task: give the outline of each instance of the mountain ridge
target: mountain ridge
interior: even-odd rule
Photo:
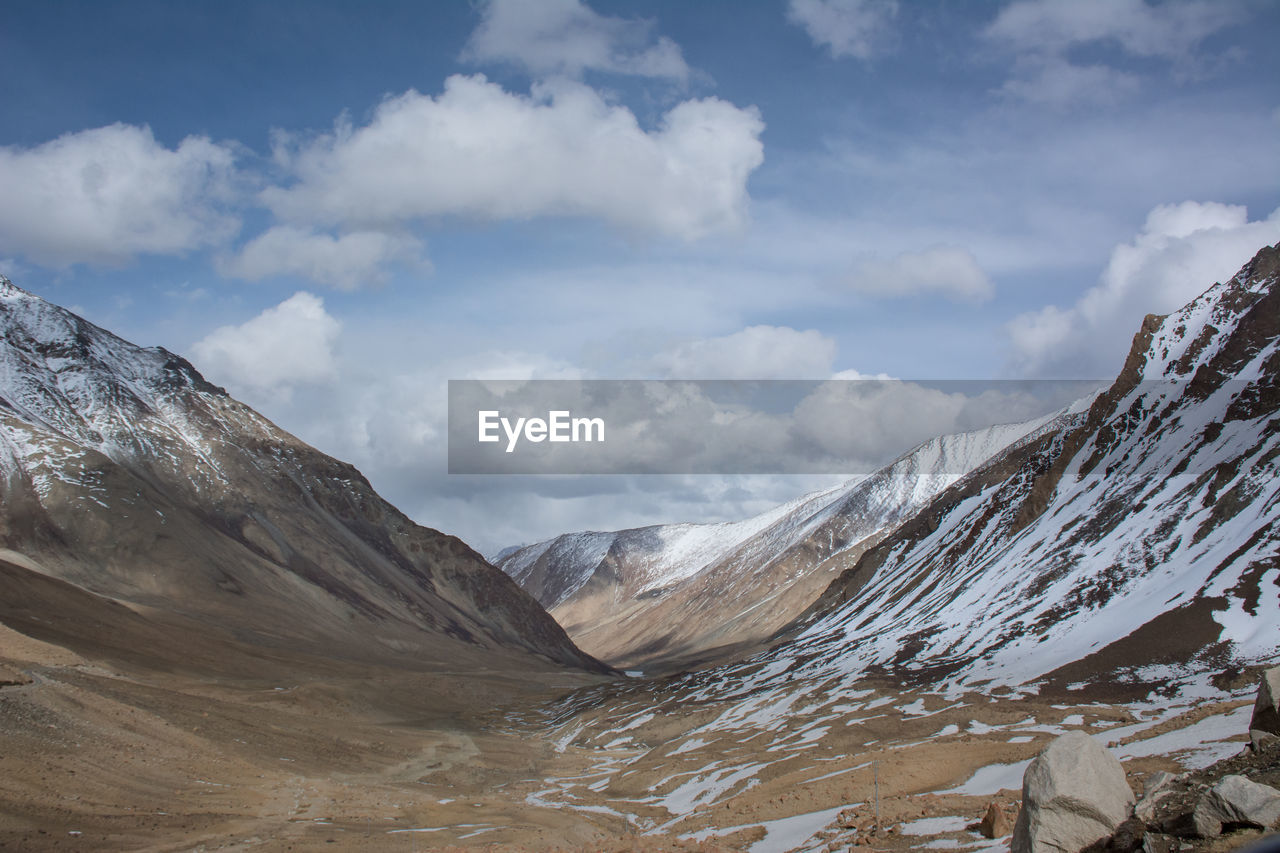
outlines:
[[[926,440],[868,476],[795,499],[744,521],[705,525],[687,524],[658,525],[620,531],[567,534],[510,552],[496,563],[544,604],[576,640],[594,654],[624,668],[679,667],[739,653],[765,640],[797,615],[828,585],[830,574],[974,466],[1010,444],[1023,441],[1062,418],[1075,417],[1070,407],[1023,423],[1005,424]]]
[[[1086,643],[1070,640],[1076,651],[1055,655],[1037,651],[1038,663],[1009,682],[1024,682],[1061,669],[1080,673],[1080,660],[1128,645],[1134,647],[1108,664],[1112,670],[1136,667],[1142,657],[1204,667],[1222,663],[1231,651],[1216,647],[1221,636],[1246,660],[1272,657],[1280,632],[1280,618],[1263,582],[1273,572],[1280,586],[1280,494],[1275,487],[1280,403],[1280,249],[1266,246],[1233,279],[1212,286],[1177,312],[1145,318],[1116,382],[1094,400],[1083,422],[1001,455],[953,487],[844,571],[797,621],[780,633],[774,655],[800,649],[829,663],[850,638],[849,630],[895,638],[900,648],[890,655],[891,640],[861,661],[903,676],[939,677],[968,668],[1009,681],[1014,648],[1028,648],[1023,635],[1065,638],[1104,617],[1118,618],[1113,601],[1130,600],[1142,621],[1121,620]],[[1009,595],[977,595],[991,604],[983,611],[958,609],[942,599],[925,600],[946,581],[959,584],[957,596],[986,584],[1003,592],[1020,585],[1032,619],[1006,619],[995,599],[1014,604]],[[1134,595],[1158,570],[1168,575],[1171,596],[1160,607]],[[1175,625],[1201,640],[1170,655],[1152,644]],[[995,565],[1020,578],[1011,585],[990,572]],[[1220,530],[1234,521],[1241,535],[1225,536]],[[1234,621],[1259,625],[1243,631]],[[1127,547],[1126,533],[1142,546]]]
[[[448,658],[437,640],[539,655],[554,663],[603,671],[597,662],[581,654],[541,608],[461,540],[415,524],[380,497],[355,467],[316,451],[206,381],[188,361],[163,349],[138,347],[4,280],[0,284],[0,473],[5,509],[0,516],[0,545],[35,558],[44,571],[98,595],[229,627],[264,642],[304,648],[319,642],[339,653],[370,656],[403,655],[414,649],[430,658]]]

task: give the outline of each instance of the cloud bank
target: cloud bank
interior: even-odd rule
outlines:
[[[343,234],[337,237],[291,226],[276,226],[251,240],[238,254],[218,260],[218,270],[223,275],[253,281],[276,276],[296,275],[340,290],[349,291],[386,281],[386,264],[397,263],[429,269],[429,265],[422,257],[422,243],[411,236],[374,231],[358,231]]]
[[[528,97],[508,92],[482,75],[453,75],[436,98],[413,91],[382,102],[367,125],[357,128],[343,122],[332,132],[296,146],[281,145],[276,156],[297,179],[293,185],[268,187],[260,198],[284,222],[373,228],[442,216],[456,216],[484,221],[529,219],[538,216],[597,217],[622,227],[690,239],[743,226],[747,216],[747,178],[763,161],[763,122],[758,111],[713,98],[684,101],[665,113],[657,129],[646,132],[629,109],[607,102],[595,89],[567,81],[535,85]]]
[[[156,140],[150,128],[119,124],[67,134],[33,148],[0,147],[0,182],[4,197],[0,209],[0,250],[18,253],[38,264],[60,269],[77,263],[121,265],[139,254],[177,254],[225,242],[239,229],[239,219],[226,210],[237,182],[233,147],[192,135],[170,150]]]
[[[815,330],[800,331],[787,327],[756,325],[726,336],[701,339],[682,343],[657,356],[653,362],[660,374],[681,379],[809,379],[830,377],[837,347],[834,340]]]
[[[298,293],[240,325],[220,327],[190,347],[190,354],[200,370],[212,380],[242,393],[252,402],[274,395],[289,395],[294,386],[331,380],[337,377],[334,347],[342,325],[326,312],[321,298],[306,292]]]
[[[901,253],[887,260],[869,260],[856,267],[845,281],[854,289],[867,294],[893,297],[935,293],[959,300],[981,302],[989,299],[995,294],[994,286],[971,252],[960,247],[939,245],[918,251]]]
[[[1197,296],[1212,283],[1230,277],[1262,247],[1280,241],[1280,208],[1264,220],[1250,222],[1244,206],[1191,202],[1154,207],[1134,241],[1115,247],[1097,285],[1085,292],[1075,304],[1066,308],[1051,305],[1016,317],[1008,326],[1014,350],[1014,364],[1020,373],[1035,376],[1111,376],[1117,372],[1143,317],[1149,313],[1170,313]]]

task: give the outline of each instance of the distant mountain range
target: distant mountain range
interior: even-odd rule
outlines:
[[[745,521],[720,524],[669,524],[620,531],[569,534],[506,552],[496,563],[548,608],[583,649],[618,666],[642,669],[690,665],[752,648],[799,615],[846,565],[949,485],[1002,450],[1080,415],[1065,411],[1024,423],[1003,425],[928,440],[875,473],[829,490],[806,496]]]
[[[584,649],[621,667],[688,665],[754,649],[776,632],[786,639],[769,655],[794,657],[816,672],[892,672],[907,680],[1025,681],[1052,676],[1067,683],[1103,671],[1134,680],[1159,681],[1162,663],[1211,668],[1280,654],[1280,348],[1280,251],[1266,247],[1229,282],[1216,284],[1177,313],[1145,319],[1120,376],[1103,394],[1045,420],[934,439],[864,480],[804,498],[748,521],[716,525],[669,525],[617,532],[570,534],[507,553],[497,563],[550,610]]]

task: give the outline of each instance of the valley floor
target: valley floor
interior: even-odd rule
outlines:
[[[610,681],[564,673],[420,672],[335,667],[327,673],[282,659],[243,677],[199,678],[96,661],[0,627],[0,850],[420,850],[454,846],[504,850],[744,850],[911,849],[1006,850],[1009,838],[988,841],[972,829],[991,801],[1015,805],[1024,764],[1054,737],[1073,728],[1093,733],[1122,758],[1136,791],[1152,771],[1204,768],[1244,748],[1255,680],[1249,674],[1171,684],[1165,696],[1105,696],[1092,689],[1052,697],[1004,689],[948,695],[897,688],[874,680],[803,682],[764,672],[733,695],[691,679]]]

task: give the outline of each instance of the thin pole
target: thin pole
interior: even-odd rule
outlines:
[[[878,761],[873,762],[873,768],[875,792],[875,807],[876,827],[878,831],[881,824],[880,801],[878,777]]]

